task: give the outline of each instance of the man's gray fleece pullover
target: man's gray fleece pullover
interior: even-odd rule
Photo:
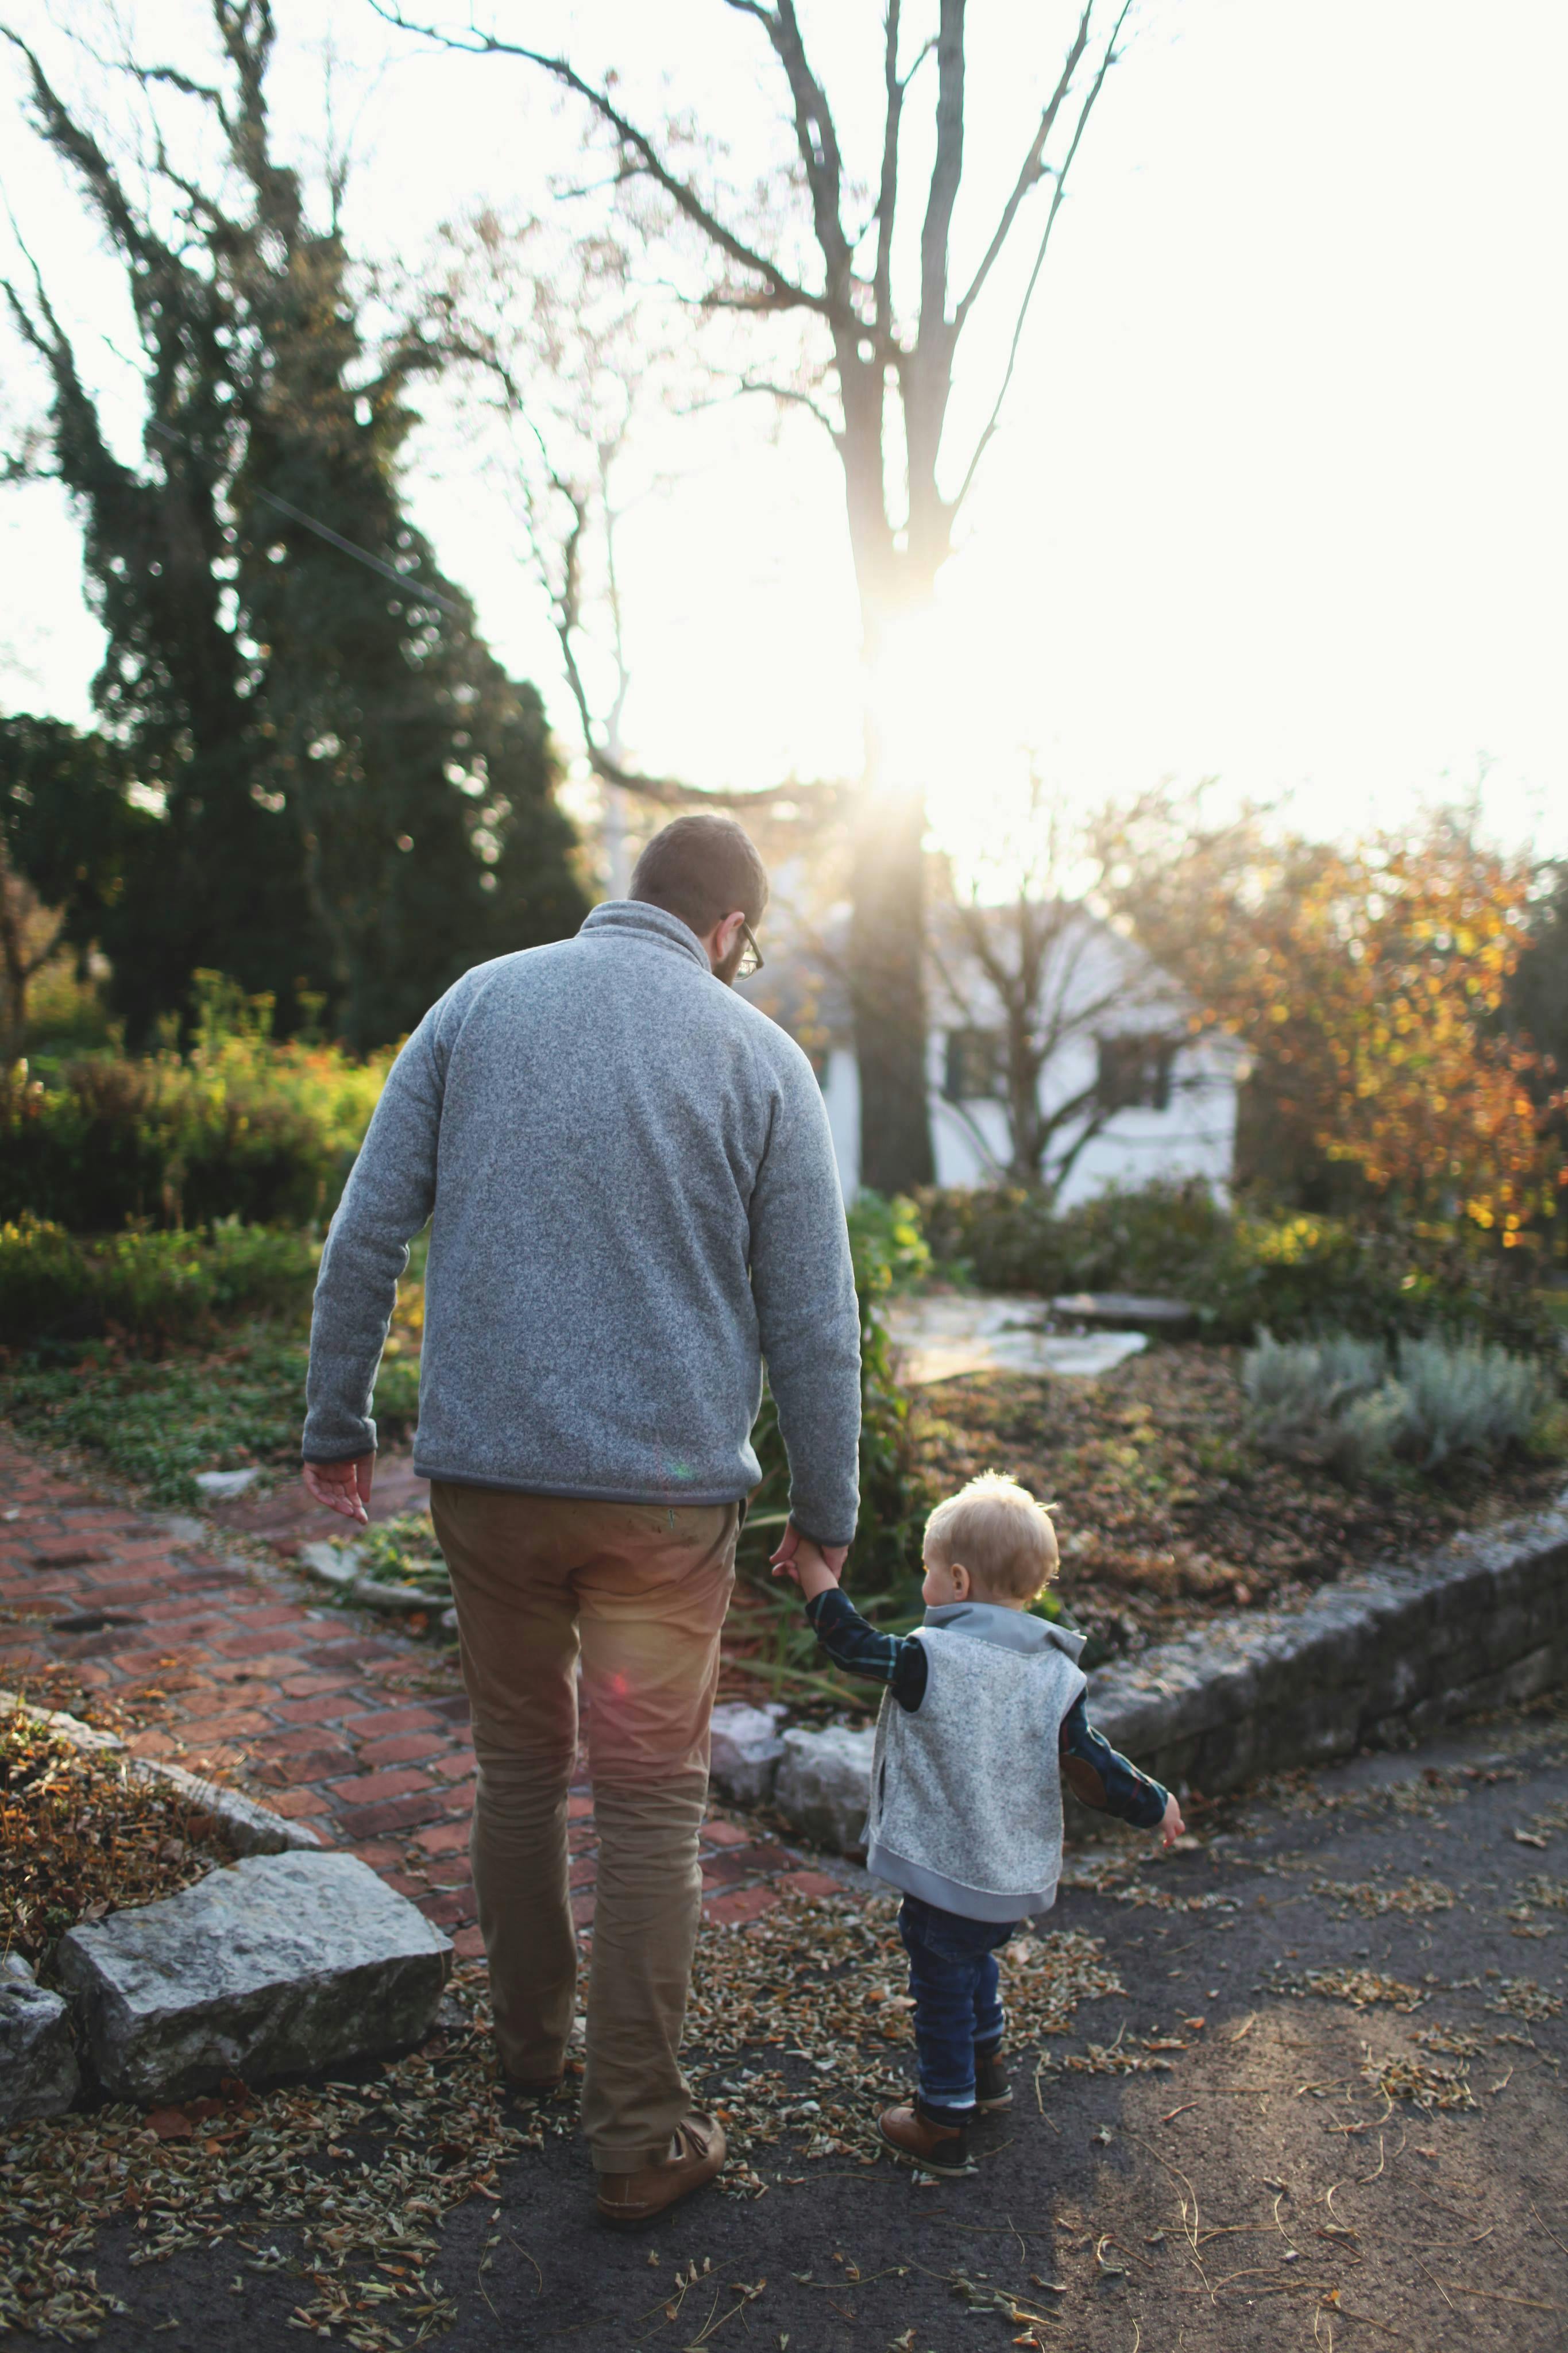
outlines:
[[[303,1456],[323,1463],[373,1449],[372,1390],[410,1239],[432,1218],[415,1465],[426,1476],[513,1490],[673,1505],[723,1504],[742,1497],[761,1475],[750,1441],[764,1357],[790,1460],[792,1512],[802,1530],[826,1545],[848,1542],[857,1523],[859,1325],[843,1207],[825,1107],[808,1060],[783,1030],[713,976],[698,937],[679,919],[642,902],[613,902],[594,910],[574,939],[497,959],[470,970],[431,1008],[396,1060],[332,1222],[315,1293]]]

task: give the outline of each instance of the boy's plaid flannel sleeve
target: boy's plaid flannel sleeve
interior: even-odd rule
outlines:
[[[925,1694],[928,1662],[921,1643],[880,1630],[866,1620],[837,1588],[820,1592],[806,1606],[806,1619],[834,1662],[848,1672],[886,1684],[900,1705],[913,1713]]]
[[[1084,1697],[1079,1696],[1062,1723],[1059,1746],[1063,1775],[1075,1795],[1083,1802],[1140,1828],[1152,1829],[1159,1826],[1168,1801],[1168,1791],[1116,1751],[1088,1722]]]

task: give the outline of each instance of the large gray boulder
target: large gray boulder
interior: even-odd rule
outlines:
[[[875,1728],[855,1729],[840,1726],[819,1731],[795,1728],[784,1734],[784,1754],[774,1788],[774,1803],[806,1841],[836,1852],[851,1855],[864,1849],[875,1738]]]
[[[294,1852],[248,1857],[172,1897],[68,1931],[57,1949],[57,1972],[78,1995],[87,2042],[101,2084],[113,2095],[147,2102],[184,2098],[235,2075],[249,2083],[314,2069],[419,2041],[432,2025],[450,1964],[451,1945],[416,1908],[353,1855]]]
[[[753,1806],[770,1798],[785,1747],[775,1728],[785,1709],[778,1703],[765,1703],[760,1706],[725,1702],[712,1710],[710,1777],[714,1784],[735,1803]]]
[[[16,2122],[60,2115],[71,2107],[80,2090],[80,2072],[70,2027],[68,2006],[59,1996],[36,1984],[29,1966],[18,1956],[7,1955],[0,1965],[0,2121]]]

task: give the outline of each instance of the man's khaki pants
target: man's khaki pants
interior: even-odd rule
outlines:
[[[568,1886],[567,1800],[577,1746],[576,1666],[580,1651],[598,1849],[582,2118],[598,2172],[634,2172],[661,2152],[692,2105],[678,2056],[700,1911],[700,1831],[706,1803],[711,1711],[741,1515],[739,1504],[695,1509],[582,1501],[433,1482],[432,1514],[453,1587],[478,1771],[470,1852],[500,2056],[509,2076],[541,2081],[562,2071],[574,2019],[576,1951]]]

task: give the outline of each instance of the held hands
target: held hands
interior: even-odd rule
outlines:
[[[314,1501],[357,1524],[368,1524],[368,1510],[375,1457],[373,1452],[347,1461],[330,1463],[303,1463],[302,1479]]]
[[[819,1546],[791,1522],[787,1525],[783,1539],[770,1560],[774,1577],[795,1580],[807,1602],[838,1584],[848,1546]]]
[[[1176,1797],[1171,1794],[1167,1799],[1164,1812],[1158,1826],[1163,1848],[1169,1849],[1186,1830]]]

